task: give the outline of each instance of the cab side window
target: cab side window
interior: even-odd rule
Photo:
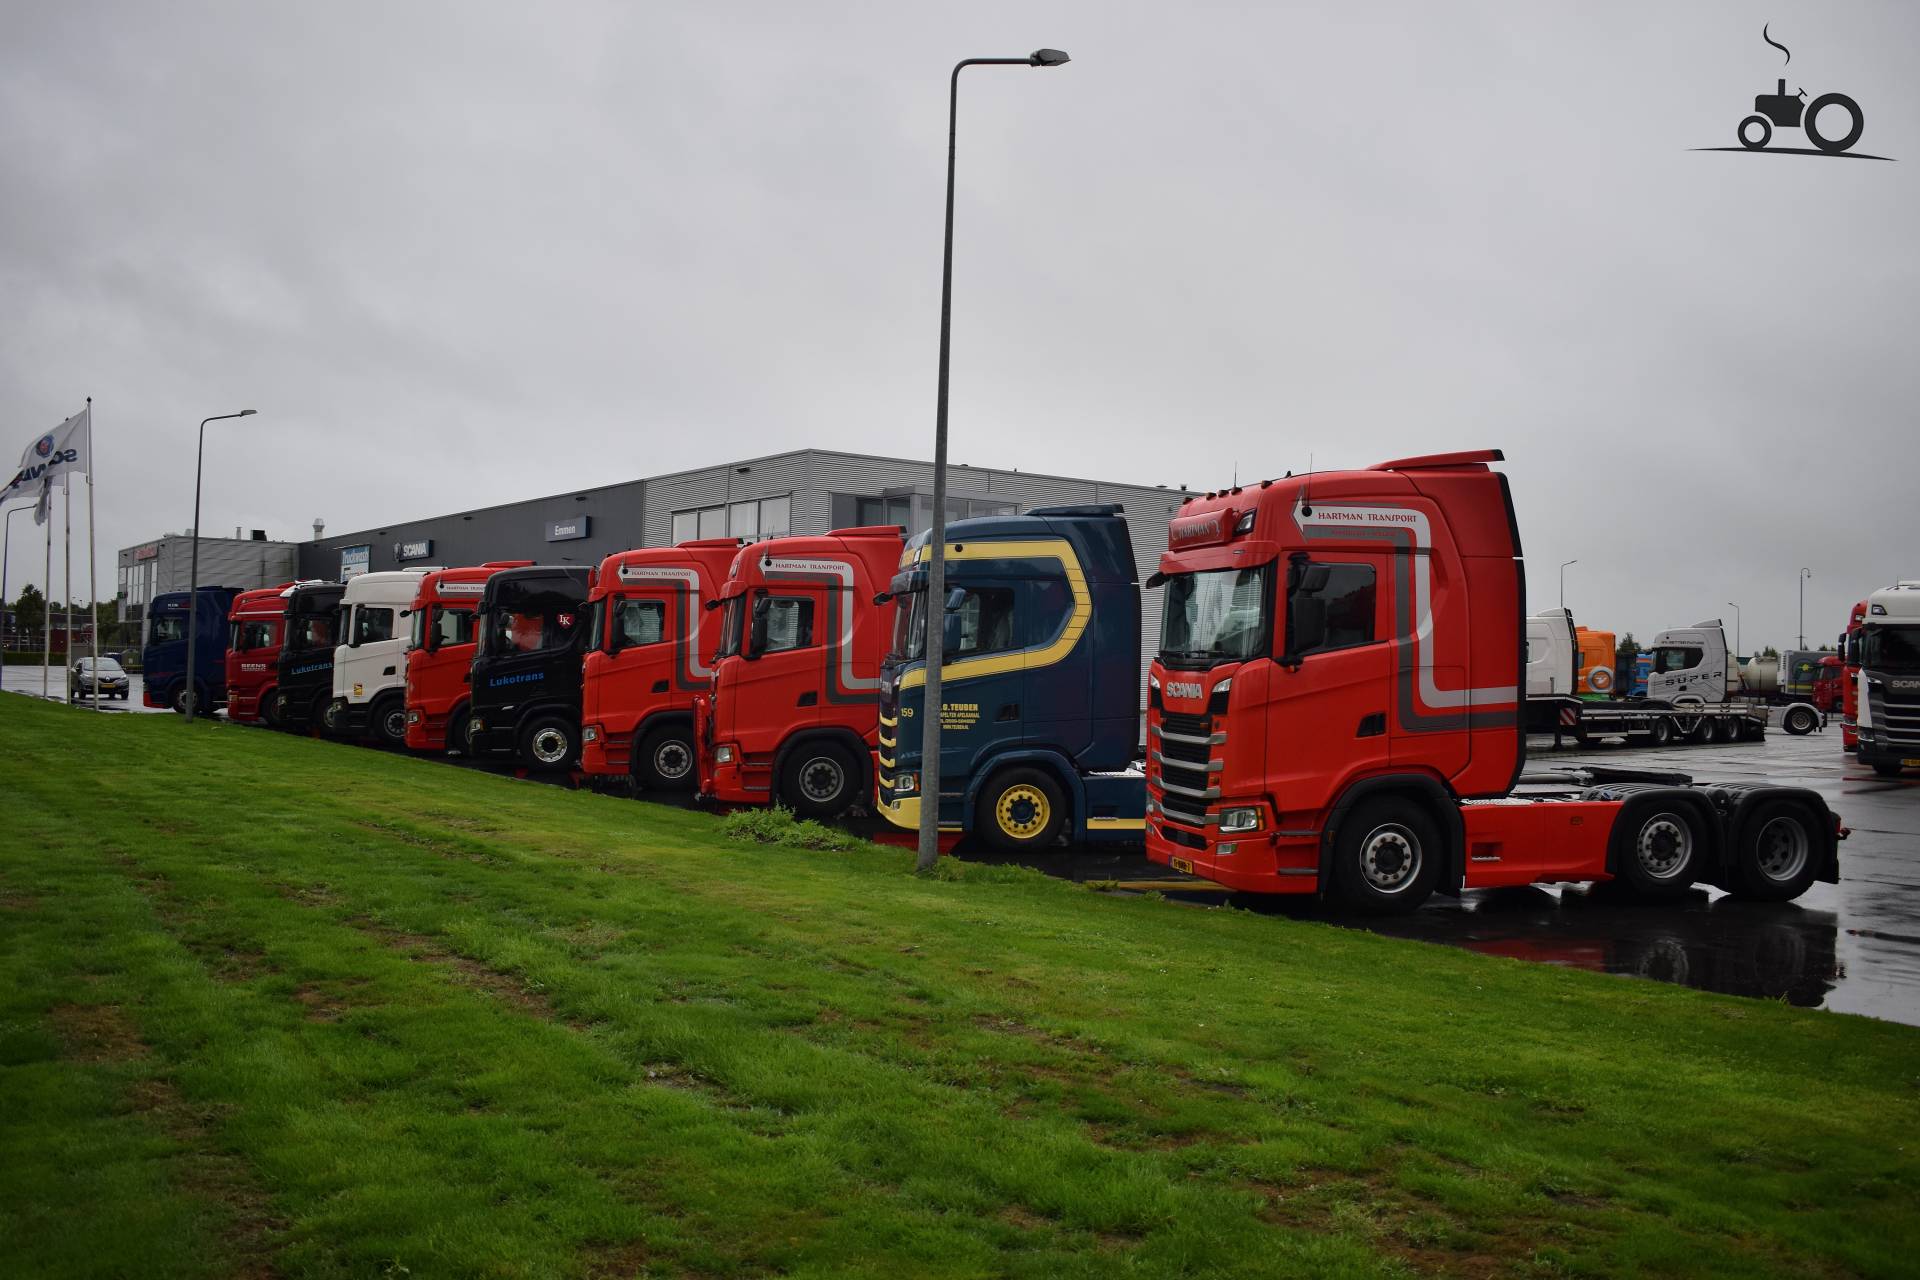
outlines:
[[[814,646],[814,601],[810,598],[777,596],[765,598],[765,643],[762,653],[775,653]]]
[[[618,602],[613,631],[620,648],[659,644],[664,640],[664,605],[661,601],[629,599]]]
[[[359,606],[354,611],[353,643],[357,645],[388,640],[393,638],[394,610],[390,608]]]
[[[960,636],[952,656],[966,656],[1008,651],[1020,647],[1015,631],[1015,607],[1016,591],[1010,587],[979,587],[967,589],[960,607],[950,613],[958,619]]]
[[[1655,651],[1654,671],[1658,673],[1668,673],[1690,669],[1701,664],[1703,657],[1703,651],[1700,647],[1682,646],[1663,646]]]
[[[1303,567],[1300,585],[1290,594],[1290,620],[1302,642],[1294,652],[1299,656],[1370,644],[1376,640],[1376,573],[1372,565],[1345,563],[1309,563]]]

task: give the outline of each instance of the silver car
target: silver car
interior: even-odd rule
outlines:
[[[115,659],[105,656],[97,660],[89,656],[80,658],[71,665],[68,674],[69,700],[91,698],[97,686],[100,697],[127,700],[130,692],[130,680],[128,674]]]

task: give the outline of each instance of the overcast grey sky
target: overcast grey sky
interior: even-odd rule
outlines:
[[[193,427],[202,416],[252,406],[260,417],[210,427],[204,527],[304,538],[315,515],[341,531],[806,445],[926,457],[932,441],[947,69],[958,57],[1065,47],[1071,66],[969,70],[962,91],[952,419],[955,461],[1203,488],[1242,478],[1484,445],[1507,450],[1536,609],[1553,605],[1559,560],[1580,621],[1640,635],[1743,608],[1747,647],[1794,640],[1797,570],[1809,565],[1808,640],[1830,639],[1867,589],[1919,571],[1920,331],[1920,7],[1887,4],[1069,4],[103,3],[27,0],[9,6],[0,93],[0,463],[95,396],[103,595],[112,593],[112,550],[191,522]],[[1859,147],[1899,163],[1711,152],[1783,73],[1790,89],[1851,94],[1867,117]],[[41,551],[28,517],[15,519],[11,585],[39,578]],[[1794,58],[1761,43],[1763,20]]]

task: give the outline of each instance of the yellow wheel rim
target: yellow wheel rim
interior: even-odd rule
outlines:
[[[1050,806],[1048,798],[1042,790],[1029,784],[1019,784],[1009,788],[1001,794],[996,805],[996,817],[1001,830],[1008,835],[1021,838],[1031,837],[1045,830],[1050,820]]]

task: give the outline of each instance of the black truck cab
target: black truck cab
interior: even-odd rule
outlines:
[[[583,660],[590,632],[587,601],[593,571],[587,567],[531,566],[500,571],[488,579],[477,611],[475,655],[470,672],[472,741],[475,755],[511,753],[528,769],[545,772],[571,769],[579,758]]]
[[[279,657],[279,675],[270,716],[271,722],[286,729],[305,730],[318,726],[331,699],[335,647],[339,640],[338,613],[344,585],[328,583],[304,583],[291,586],[283,593],[287,600],[285,638]]]

